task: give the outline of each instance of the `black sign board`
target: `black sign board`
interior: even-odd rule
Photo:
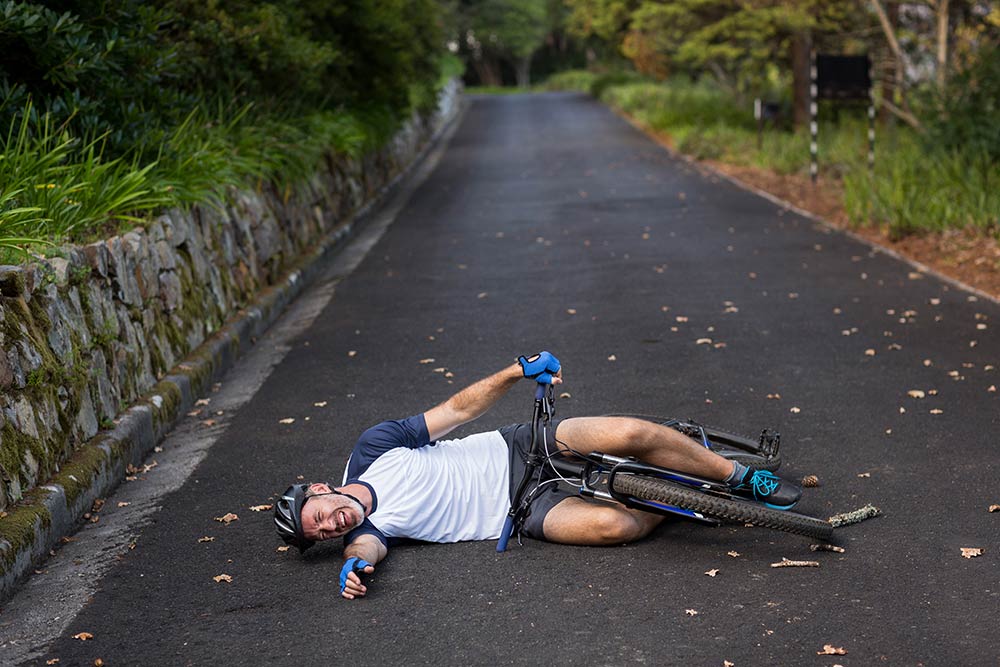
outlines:
[[[857,100],[869,98],[872,83],[870,76],[870,61],[867,55],[858,56],[826,55],[816,54],[818,98],[823,99],[846,100]]]

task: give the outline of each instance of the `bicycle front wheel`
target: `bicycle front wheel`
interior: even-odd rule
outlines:
[[[785,510],[777,510],[752,501],[745,501],[714,496],[668,480],[640,475],[621,474],[614,476],[614,490],[621,494],[694,511],[725,521],[746,523],[827,541],[832,537],[833,527],[827,521]]]

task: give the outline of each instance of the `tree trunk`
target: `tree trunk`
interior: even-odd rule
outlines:
[[[792,42],[793,108],[793,119],[796,129],[807,125],[810,117],[809,108],[810,97],[809,93],[810,81],[810,38],[808,32],[801,32],[794,36]]]
[[[518,59],[515,68],[518,87],[526,89],[530,87],[530,77],[531,55]]]
[[[882,99],[894,103],[896,99],[896,91],[898,76],[898,69],[901,65],[890,46],[884,57],[882,71]],[[887,3],[886,10],[890,26],[894,32],[898,29],[899,19],[899,2]],[[884,124],[894,123],[897,117],[884,105],[879,105],[879,120]]]
[[[495,59],[485,56],[477,59],[473,59],[473,66],[479,79],[481,85],[498,87],[502,86],[502,78]]]
[[[948,43],[949,21],[949,0],[937,0],[937,69],[936,74],[938,88],[943,91],[947,80]]]

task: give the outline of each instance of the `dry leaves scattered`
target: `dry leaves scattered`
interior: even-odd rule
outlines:
[[[82,641],[86,641],[94,638],[94,634],[87,632],[81,632],[73,636],[73,638]]]
[[[239,519],[238,515],[234,513],[228,513],[220,517],[215,517],[214,520],[218,522],[221,522],[227,525],[230,523]]]
[[[719,572],[719,569],[715,568],[705,572],[704,574],[710,577],[716,577]]]
[[[57,658],[56,658],[51,659],[46,661],[46,665],[55,665],[59,663],[61,659]]]
[[[984,551],[982,548],[971,548],[961,547],[961,553],[962,557],[969,559],[983,555]]]
[[[910,390],[906,393],[911,397],[917,399],[923,399],[925,396],[925,392],[921,390]]]
[[[278,423],[281,424],[290,424],[294,423],[295,419],[293,418],[282,418],[284,419],[280,419]]]
[[[198,539],[199,544],[200,543],[205,543],[212,542],[216,539],[212,536],[204,536]]]
[[[290,547],[287,545],[283,545],[285,546],[280,546],[276,548],[276,552],[282,553],[288,551]]]
[[[792,406],[794,407],[790,408],[790,412],[794,414],[797,414],[801,412],[801,408]]]
[[[731,557],[736,558],[740,556],[739,552],[735,551],[731,551],[727,552],[727,555]]]
[[[821,651],[817,651],[817,655],[846,655],[847,651],[841,647],[835,647],[830,644],[826,644]]]
[[[224,573],[214,577],[213,576],[213,580],[217,583],[223,583],[221,582],[230,583],[233,581],[233,577]]]
[[[988,511],[991,513],[995,512],[1000,511],[1000,504],[994,504],[989,506]]]
[[[316,407],[324,407],[329,403],[326,401],[321,401],[319,402],[314,402],[313,406]]]
[[[251,511],[256,512],[260,512],[269,510],[273,508],[273,505],[269,504],[263,504],[252,506],[248,508]]]
[[[687,609],[686,608],[685,613],[690,616],[694,616],[698,614],[699,612],[693,609]]]

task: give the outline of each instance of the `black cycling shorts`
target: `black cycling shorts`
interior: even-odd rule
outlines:
[[[521,534],[536,539],[544,540],[543,525],[545,517],[552,508],[564,499],[578,495],[575,491],[567,489],[563,483],[552,481],[542,487],[532,501],[529,514],[522,526]],[[532,424],[512,424],[498,430],[509,446],[509,468],[510,472],[509,493],[511,501],[527,465],[525,461],[530,448]],[[550,466],[545,466],[538,471],[527,489],[526,493],[531,491],[538,483],[556,479],[557,476]],[[555,453],[558,449],[555,440],[555,432],[560,420],[552,420],[547,427],[545,435],[549,453]]]

